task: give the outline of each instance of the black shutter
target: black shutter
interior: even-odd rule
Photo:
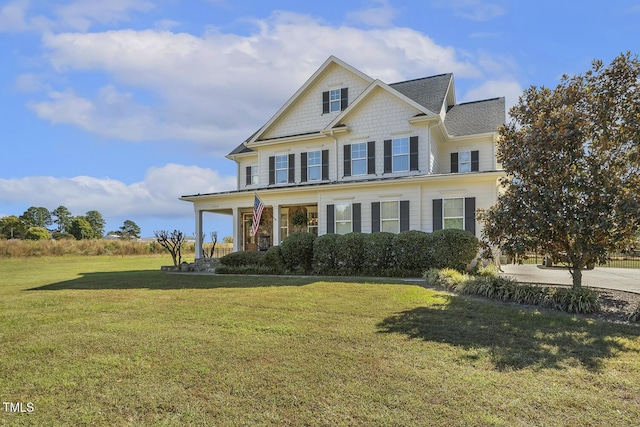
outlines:
[[[335,209],[333,204],[329,204],[328,206],[327,204],[327,216],[327,224],[326,222],[327,228],[327,234],[331,234],[335,233]]]
[[[400,232],[409,230],[410,224],[410,201],[406,200],[404,201],[400,201]]]
[[[443,199],[433,199],[433,231],[435,231],[443,229]]]
[[[367,144],[367,154],[368,158],[367,167],[367,173],[376,175],[375,174],[375,141],[369,141]]]
[[[289,154],[288,159],[288,182],[291,183],[295,183],[295,155],[293,154]]]
[[[361,204],[359,203],[354,203],[352,206],[352,231],[355,232],[361,232]]]
[[[347,177],[352,175],[351,174],[351,146],[349,143],[348,145],[344,145],[344,159],[343,163],[344,169],[343,176]]]
[[[270,155],[269,160],[269,185],[271,185],[275,184],[275,157]]]
[[[322,153],[322,180],[328,180],[329,178],[329,150],[323,150]]]
[[[384,173],[391,173],[392,171],[392,140],[384,140]]]
[[[246,184],[244,185],[251,185],[251,167],[249,166],[250,167],[246,167]]]
[[[308,153],[305,152],[301,153],[301,182],[307,182],[307,154]]]
[[[455,153],[451,153],[451,173],[457,173],[458,171],[458,154],[456,151]]]
[[[380,225],[381,206],[380,202],[372,202],[371,205],[371,232],[379,232],[380,230]]]
[[[329,91],[326,91],[322,93],[323,113],[324,114],[329,113],[330,106],[329,105]]]
[[[418,138],[417,136],[414,136],[410,137],[410,171],[416,171],[419,169],[418,166]]]
[[[342,88],[341,91],[341,111],[345,110],[347,108],[348,104],[348,88]]]
[[[470,197],[466,198],[465,197],[464,212],[465,230],[470,232],[475,235],[475,197]]]
[[[479,151],[475,150],[477,151],[471,151],[471,171],[479,171]]]

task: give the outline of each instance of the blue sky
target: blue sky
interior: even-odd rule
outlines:
[[[195,227],[192,204],[177,200],[181,195],[234,189],[237,166],[223,156],[263,125],[331,54],[372,76],[388,83],[453,71],[458,102],[502,96],[513,106],[521,92],[530,85],[555,87],[562,75],[583,73],[597,57],[607,63],[623,51],[640,52],[640,0],[601,2],[478,0],[373,0],[306,2],[289,0],[259,1],[231,0],[57,0],[0,0],[0,116],[2,157],[0,163],[0,216],[22,214],[29,206],[43,206],[51,210],[63,204],[76,216],[97,209],[107,220],[107,230],[115,230],[128,218],[141,226],[143,236],[152,236],[155,229],[179,229],[191,235]],[[205,217],[205,231],[218,230],[221,236],[231,235],[231,218],[213,215]]]

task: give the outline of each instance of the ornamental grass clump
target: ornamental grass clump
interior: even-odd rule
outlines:
[[[556,309],[569,313],[588,314],[597,312],[600,307],[599,294],[592,290],[584,288],[574,289],[576,288],[554,288],[552,295],[552,299]]]

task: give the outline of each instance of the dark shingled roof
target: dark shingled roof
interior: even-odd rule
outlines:
[[[446,113],[444,124],[449,134],[453,136],[462,136],[492,132],[505,123],[505,98],[495,98],[491,99],[458,104],[450,107]],[[446,95],[453,77],[452,72],[438,75],[390,84],[390,87],[428,109],[435,114],[439,114],[445,101]],[[252,152],[255,151],[245,145],[261,128],[231,152],[230,156]]]
[[[495,132],[497,128],[505,123],[505,97],[491,99],[471,102],[453,105],[447,112],[444,123],[448,133],[453,136],[463,136],[482,133]]]
[[[390,84],[389,86],[421,105],[427,108],[432,112],[438,114],[441,109],[446,96],[447,91],[453,75],[450,73]]]

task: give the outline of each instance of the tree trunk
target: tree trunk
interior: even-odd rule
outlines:
[[[583,267],[581,266],[575,266],[570,270],[573,280],[573,289],[577,289],[581,288],[582,282],[582,271]]]

